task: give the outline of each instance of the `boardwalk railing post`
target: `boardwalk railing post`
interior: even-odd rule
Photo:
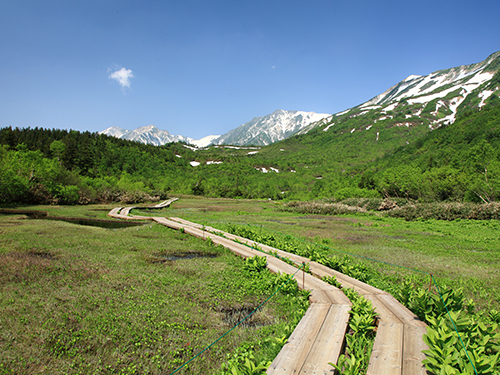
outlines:
[[[305,289],[305,262],[302,263],[303,279],[303,289]]]

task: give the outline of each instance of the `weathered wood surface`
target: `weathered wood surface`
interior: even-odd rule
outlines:
[[[426,374],[425,367],[421,364],[425,356],[421,351],[429,348],[423,343],[422,335],[427,332],[425,323],[421,321],[409,310],[401,304],[390,294],[318,263],[312,262],[308,259],[265,245],[257,244],[253,241],[231,234],[224,233],[225,236],[255,247],[257,246],[263,250],[277,252],[279,256],[286,257],[298,263],[306,262],[310,264],[311,273],[320,278],[327,276],[335,276],[344,288],[352,288],[371,301],[379,318],[379,328],[382,332],[376,336],[372,355],[367,374],[386,374],[419,375]],[[171,218],[187,225],[198,226],[200,225],[178,218]],[[207,231],[219,231],[210,227],[203,227]],[[390,345],[384,341],[391,340],[391,336],[393,341]]]
[[[338,324],[338,321],[342,321],[349,318],[349,308],[345,305],[336,305],[332,304],[324,321],[320,331],[317,336],[312,346],[308,355],[308,359],[302,367],[300,374],[332,374],[331,370],[324,371],[331,368],[327,363],[337,363],[339,355],[343,353],[339,352],[343,347],[346,333],[346,327]]]
[[[206,226],[190,222],[180,218],[152,218],[133,216],[134,219],[149,219],[175,229],[183,228],[185,232],[201,238],[210,237],[214,243],[222,245],[241,257],[266,256],[269,268],[272,272],[294,274],[303,262],[309,263],[312,275],[299,273],[294,276],[300,287],[311,291],[310,299],[311,305],[306,314],[290,337],[287,343],[268,369],[267,374],[334,374],[333,367],[327,364],[331,362],[336,363],[343,347],[351,303],[340,290],[317,279],[326,276],[335,276],[343,288],[352,288],[371,301],[379,318],[377,332],[367,374],[372,375],[424,375],[426,372],[422,362],[425,357],[421,350],[428,349],[421,336],[426,332],[426,325],[388,293],[325,266],[296,255]],[[285,257],[297,263],[296,268],[261,251],[277,253],[281,257]],[[125,219],[130,211],[115,209],[110,216]]]
[[[393,375],[402,374],[402,369],[403,338],[404,326],[402,323],[394,322],[386,322],[381,320],[378,327],[374,344],[367,371],[367,375],[380,374]]]
[[[167,207],[169,207],[171,203],[172,203],[178,200],[178,198],[171,198],[169,199],[164,201],[158,204],[152,206],[148,206],[148,208],[153,209],[159,209]]]

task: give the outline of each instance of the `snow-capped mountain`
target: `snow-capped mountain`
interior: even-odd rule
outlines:
[[[211,135],[207,136],[198,140],[190,139],[189,143],[197,147],[202,148],[200,147],[205,147],[213,143],[214,140],[219,138],[221,136],[217,135]]]
[[[500,95],[498,79],[492,80],[500,68],[500,51],[491,55],[485,60],[478,63],[437,71],[425,76],[411,75],[402,81],[391,87],[383,93],[360,105],[335,114],[329,118],[312,124],[297,133],[303,134],[316,127],[326,125],[325,132],[341,119],[365,116],[370,118],[379,117],[366,124],[368,128],[378,121],[386,121],[395,120],[396,112],[404,114],[404,121],[400,121],[395,125],[408,127],[423,124],[427,124],[431,130],[447,124],[451,124],[455,121],[458,111],[467,109],[481,109],[487,102]]]
[[[287,138],[306,126],[310,124],[326,117],[331,116],[330,114],[319,114],[312,112],[278,110],[269,115],[261,117],[257,117],[233,130],[221,136],[217,135],[211,135],[198,140],[180,135],[171,135],[168,131],[159,129],[152,125],[140,127],[132,131],[123,129],[116,126],[109,128],[99,133],[115,137],[159,146],[172,142],[185,142],[193,145],[197,147],[205,147],[211,144],[218,145],[222,144],[241,145],[266,145]]]
[[[124,137],[132,131],[124,129],[123,129],[119,127],[115,126],[108,128],[105,130],[98,133],[103,134],[110,136],[118,138],[126,138]]]
[[[213,144],[250,145],[267,145],[287,138],[312,123],[332,115],[328,114],[320,114],[313,112],[293,111],[277,110],[271,114],[261,117],[255,117],[250,121],[232,130],[213,141]]]
[[[119,138],[140,142],[146,144],[150,144],[158,146],[173,142],[184,142],[192,144],[198,147],[203,147],[207,146],[215,139],[219,137],[218,135],[213,135],[205,137],[199,140],[194,139],[180,135],[171,135],[168,131],[159,129],[153,125],[140,127],[132,131],[120,128],[116,126],[109,128],[99,133]]]

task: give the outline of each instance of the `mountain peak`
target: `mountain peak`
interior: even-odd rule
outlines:
[[[198,147],[204,147],[209,145],[213,139],[220,137],[217,135],[213,135],[197,140],[180,135],[172,135],[166,130],[162,130],[153,125],[149,125],[147,126],[139,127],[132,131],[120,128],[121,127],[115,126],[111,127],[99,133],[114,137],[140,142],[146,144],[152,144],[158,146],[173,142],[184,142],[192,144]]]
[[[260,117],[256,117],[249,121],[221,136],[212,143],[217,144],[227,144],[243,146],[244,145],[267,145],[284,139],[296,133],[305,127],[326,117],[331,116],[330,114],[319,114],[314,112],[294,111],[290,111],[279,109],[270,114]]]
[[[403,81],[407,82],[409,81],[413,81],[411,80],[417,79],[421,77],[420,75],[411,75],[409,76],[405,79]]]
[[[425,76],[411,75],[377,96],[364,103],[357,106],[335,114],[332,119],[312,124],[298,134],[306,133],[314,128],[326,125],[325,131],[330,128],[333,122],[337,123],[343,119],[362,118],[366,113],[369,118],[363,128],[367,130],[383,121],[390,126],[398,126],[413,127],[422,125],[427,129],[433,130],[443,125],[448,125],[453,123],[460,112],[468,109],[479,110],[490,102],[498,100],[500,88],[498,81],[492,78],[500,72],[500,51],[492,54],[482,62],[439,70]]]
[[[160,133],[165,136],[167,136],[171,134],[166,130],[162,130],[151,124],[151,125],[140,127],[134,130],[133,132],[140,133],[147,133],[156,134]]]

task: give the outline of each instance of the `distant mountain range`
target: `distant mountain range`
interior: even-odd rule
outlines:
[[[315,128],[323,126],[326,132],[341,120],[357,117],[360,127],[351,131],[368,130],[376,123],[385,121],[388,126],[403,126],[410,128],[423,125],[432,130],[443,125],[451,124],[455,121],[457,113],[467,107],[480,109],[490,100],[495,100],[498,96],[493,94],[498,88],[498,82],[490,82],[500,66],[500,52],[496,52],[481,62],[437,71],[425,76],[411,75],[370,100],[353,108],[332,115],[311,112],[278,110],[271,114],[256,118],[222,135],[211,135],[198,140],[180,135],[171,135],[168,131],[159,129],[152,125],[138,128],[132,131],[114,127],[109,128],[100,133],[120,138],[156,145],[162,145],[167,143],[183,141],[199,147],[205,147],[211,144],[216,145],[226,144],[231,145],[266,145],[280,141],[296,134],[304,134]],[[394,114],[398,112],[398,119]]]
[[[250,121],[234,129],[223,135],[211,135],[198,140],[180,135],[171,135],[168,131],[159,129],[152,125],[141,127],[132,131],[113,126],[99,133],[115,137],[159,146],[171,142],[186,142],[199,147],[205,147],[211,144],[218,145],[224,144],[237,145],[267,145],[285,139],[312,123],[324,118],[331,116],[330,114],[319,114],[311,112],[278,110],[271,114],[261,117],[256,117]]]
[[[104,134],[118,138],[159,146],[173,142],[186,142],[198,147],[205,147],[212,143],[213,140],[218,138],[220,136],[208,136],[198,140],[180,135],[171,135],[168,131],[159,129],[153,125],[140,127],[132,131],[120,128],[116,126],[108,128],[99,134]]]

